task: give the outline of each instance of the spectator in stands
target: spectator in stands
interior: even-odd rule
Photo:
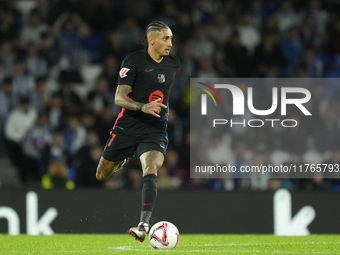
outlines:
[[[108,79],[104,76],[99,76],[96,81],[95,89],[89,92],[87,97],[87,101],[89,105],[89,107],[94,113],[98,114],[105,108],[103,107],[109,106],[113,107],[114,105],[114,95],[109,88],[109,86]]]
[[[35,44],[31,43],[29,43],[27,47],[27,52],[25,61],[25,65],[28,72],[30,74],[34,77],[43,76],[47,74],[47,63],[44,59],[39,56],[38,48]]]
[[[86,136],[86,132],[85,128],[81,125],[77,116],[73,115],[72,115],[68,117],[66,126],[64,129],[64,136],[66,145],[68,150],[72,156],[75,156],[76,154],[79,150],[84,144]]]
[[[135,190],[139,190],[141,189],[142,181],[142,176],[141,169],[133,166],[129,168],[127,174],[127,178],[126,182],[124,186],[127,188],[133,189]]]
[[[47,149],[47,156],[48,162],[55,161],[61,162],[65,162],[69,161],[69,154],[70,154],[67,147],[62,129],[55,129],[52,134],[52,140]]]
[[[37,77],[35,80],[36,88],[33,92],[30,97],[33,105],[38,112],[46,112],[48,103],[49,101],[49,94],[47,90],[47,78],[44,76],[40,76],[42,77]]]
[[[265,21],[262,29],[263,31],[263,33],[267,33],[275,35],[277,37],[279,36],[279,29],[278,29],[276,17],[273,15],[271,15],[267,17]],[[277,39],[279,38],[275,38]]]
[[[289,0],[285,0],[281,2],[279,11],[277,12],[276,17],[277,22],[279,30],[283,33],[287,31],[289,29],[294,26],[298,26],[301,22],[301,18],[297,12],[295,12],[294,7],[291,1]]]
[[[38,45],[40,41],[41,35],[49,30],[49,28],[47,24],[42,21],[38,9],[33,9],[30,13],[28,18],[28,22],[21,31],[21,42],[24,47],[30,43],[31,43],[35,45]]]
[[[230,65],[227,61],[225,52],[223,48],[217,48],[215,51],[213,61],[213,66],[216,71],[218,75],[218,77],[233,77],[233,71]]]
[[[307,3],[309,4],[309,8],[308,10],[311,15],[312,15],[313,21],[313,22],[316,26],[317,32],[318,32],[318,36],[323,37],[325,32],[327,23],[329,20],[329,13],[323,9],[321,7],[321,1],[319,0],[311,0]]]
[[[135,50],[138,49],[138,44],[142,39],[143,33],[141,29],[136,23],[135,19],[131,16],[127,16],[123,22],[122,23],[121,27],[119,28],[119,32],[122,40],[123,48],[126,52],[130,52]]]
[[[180,14],[176,7],[174,3],[169,2],[164,4],[163,13],[161,16],[160,20],[161,20],[164,22],[175,31],[178,28],[179,24]]]
[[[252,173],[251,175],[250,186],[250,190],[255,191],[264,191],[268,189],[268,182],[269,180],[268,175],[264,175],[261,173]],[[255,151],[252,156],[252,159],[251,166],[256,166],[260,167],[263,165],[269,164],[268,163],[266,159],[266,155],[264,151]]]
[[[20,105],[12,110],[9,114],[5,124],[4,134],[5,138],[6,147],[8,155],[11,160],[12,164],[18,168],[21,181],[23,182],[25,181],[24,170],[24,165],[22,165],[23,153],[22,144],[27,134],[34,124],[37,116],[37,112],[31,105],[30,101],[28,97],[22,97],[20,100]]]
[[[19,58],[15,61],[14,66],[13,76],[14,92],[19,96],[24,96],[29,95],[34,91],[35,87],[34,77],[28,73],[25,67],[24,60]]]
[[[340,144],[340,130],[337,124],[337,117],[336,112],[332,104],[327,110],[325,115],[322,120],[322,122],[317,125],[316,126],[314,130],[313,136],[317,150],[322,153],[333,150],[334,148]]]
[[[48,118],[50,127],[53,129],[59,128],[62,125],[65,112],[63,112],[63,99],[61,95],[57,93],[53,93],[47,105]]]
[[[13,37],[19,30],[19,25],[20,24],[16,23],[15,16],[15,11],[9,8],[5,8],[7,9],[4,9],[2,15],[1,14],[0,27],[0,43]]]
[[[90,150],[94,147],[100,145],[100,142],[99,137],[97,133],[94,129],[90,129],[88,130],[87,131],[85,141],[83,146],[80,148],[75,157],[74,163],[75,167],[79,170],[81,165],[84,164],[81,162],[85,160],[83,159],[88,159],[90,154]]]
[[[280,77],[280,72],[285,66],[285,60],[280,48],[277,42],[274,34],[270,33],[267,33],[263,35],[261,44],[256,47],[254,56],[256,63],[257,68],[257,72],[260,77]]]
[[[240,42],[247,50],[250,55],[254,54],[255,47],[260,43],[260,34],[252,22],[252,18],[251,13],[247,12],[242,16],[241,21],[237,28],[240,36]]]
[[[82,40],[90,36],[92,32],[90,27],[84,22],[78,14],[75,13],[63,12],[54,23],[52,27],[52,33],[57,41],[57,45],[58,51],[60,58],[60,63],[64,68],[69,69],[79,69],[84,63],[88,62],[88,57],[86,53],[82,47]]]
[[[210,58],[213,56],[214,50],[214,45],[208,37],[206,33],[206,28],[204,27],[197,27],[195,30],[195,35],[191,42],[191,46],[193,50],[193,53],[195,60],[199,61]]]
[[[49,165],[48,169],[48,173],[47,174],[43,176],[41,183],[43,189],[64,188],[69,189],[67,190],[72,190],[76,187],[73,181],[69,180],[68,173],[68,169],[67,165],[61,162],[54,161]]]
[[[324,65],[322,61],[315,56],[317,55],[316,48],[312,46],[308,46],[304,48],[306,49],[305,50],[300,64],[302,64],[306,66],[306,72],[307,72],[305,76],[306,77],[320,78],[324,76]]]
[[[163,190],[170,190],[177,189],[179,188],[181,184],[181,180],[177,177],[173,177],[169,176],[168,170],[164,165],[158,170],[157,175],[157,185],[158,189]]]
[[[89,110],[82,112],[80,118],[80,122],[83,127],[88,131],[93,129],[94,130],[96,126],[96,116],[94,112]]]
[[[105,76],[108,80],[109,84],[109,87],[110,91],[114,92],[116,91],[118,79],[119,67],[117,59],[117,57],[113,55],[104,55],[106,56],[104,60],[101,76]]]
[[[303,46],[302,41],[301,41],[299,32],[300,32],[298,27],[291,27],[288,31],[287,37],[280,42],[280,44],[281,50],[285,58],[287,65],[288,72],[292,72],[292,70],[296,67],[300,60],[302,56],[303,52]]]
[[[29,181],[36,181],[40,182],[42,174],[46,171],[47,167],[48,159],[46,158],[46,154],[48,145],[51,141],[51,131],[48,125],[47,118],[45,114],[41,113],[37,118],[35,125],[29,130],[23,143],[23,158],[24,170],[22,174],[22,177],[25,183]]]
[[[39,45],[39,51],[41,58],[43,58],[46,62],[48,67],[50,67],[54,65],[58,62],[57,59],[59,57],[57,53],[57,51],[55,47],[55,43],[52,37],[47,33],[42,33],[39,42],[38,47]]]
[[[0,119],[5,120],[5,119],[10,111],[16,106],[18,102],[18,98],[14,92],[14,90],[12,78],[8,77],[3,80],[3,81],[0,88]]]
[[[334,169],[335,169],[336,165],[340,165],[340,147],[338,144],[332,152],[330,159],[329,159],[322,163],[325,164],[326,164]],[[335,191],[340,191],[340,178],[338,178],[338,173],[335,173],[333,169],[333,172],[328,175],[334,178],[331,180],[330,181],[331,185],[331,189]],[[333,166],[330,166],[331,165]]]
[[[179,22],[181,23],[175,31],[176,34],[178,34],[180,42],[186,42],[190,40],[192,36],[193,27],[191,17],[190,19],[190,14],[186,12],[182,12],[179,18],[180,18]]]
[[[77,187],[86,187],[97,188],[102,187],[103,183],[94,178],[92,178],[93,174],[94,173],[101,156],[102,152],[102,147],[97,145],[92,145],[89,149],[87,155],[83,155],[80,162],[78,169],[77,167],[76,179],[76,183]]]
[[[271,178],[270,180],[269,178],[268,185],[268,191],[272,192],[276,192],[277,190],[281,188],[281,183],[280,179],[275,178]]]
[[[183,79],[187,81],[189,78],[196,74],[196,71],[198,66],[198,62],[195,58],[194,54],[194,50],[191,46],[190,43],[185,43],[182,50],[181,66],[179,67],[183,69],[181,76],[182,74],[183,78]],[[176,91],[173,92],[176,93]]]
[[[328,41],[326,49],[328,53],[332,56],[336,56],[336,55],[340,54],[340,19],[337,19],[332,25],[329,32]]]
[[[108,58],[108,56],[117,57],[119,58],[119,63],[123,60],[126,55],[126,50],[124,47],[124,45],[121,33],[117,30],[112,30],[107,33],[106,42],[102,45],[101,50],[102,53],[101,56],[104,57],[104,61],[106,62]]]
[[[115,117],[115,113],[112,107],[110,106],[106,106],[102,111],[99,116],[97,120],[96,130],[99,135],[100,141],[102,145],[105,145],[107,140],[107,135],[104,135],[108,133],[109,133],[114,124],[111,120]]]
[[[253,70],[253,59],[248,53],[247,49],[241,44],[240,37],[239,33],[236,31],[234,31],[229,41],[226,45],[225,48],[227,62],[231,64],[236,77],[248,77],[252,74]]]
[[[225,12],[221,11],[214,16],[210,26],[208,26],[207,32],[209,36],[218,46],[222,46],[226,44],[230,37],[232,32],[232,27]]]
[[[282,148],[287,151],[293,154],[298,154],[300,155],[304,153],[307,149],[307,142],[308,134],[306,131],[305,123],[303,121],[299,116],[294,114],[290,117],[298,122],[298,124],[296,127],[287,129],[284,132],[282,138]]]
[[[8,114],[16,105],[17,101],[17,97],[14,95],[13,90],[13,86],[12,79],[10,78],[5,78],[1,84],[0,82],[0,153],[1,155],[1,151],[4,149],[3,138],[3,134],[4,124]]]
[[[6,38],[6,40],[2,40],[0,47],[0,58],[2,63],[1,72],[1,76],[3,77],[7,77],[12,75],[13,73],[13,68],[16,56],[16,54],[13,50],[12,41]]]
[[[58,95],[62,98],[63,108],[63,110],[67,111],[69,113],[75,114],[79,112],[81,108],[82,104],[82,102],[78,94],[74,91],[73,86],[74,88],[74,84],[72,84],[73,75],[75,74],[77,77],[77,74],[70,72],[64,70],[60,72],[59,77],[60,89],[55,93]]]
[[[311,45],[316,46],[320,45],[321,41],[320,39],[321,39],[318,35],[317,29],[315,24],[313,20],[313,18],[311,14],[307,14],[303,19],[302,23],[303,29],[301,30],[301,34],[302,40],[304,45]]]
[[[197,73],[197,77],[200,78],[214,78],[218,77],[218,75],[216,71],[215,71],[211,62],[210,59],[204,59],[200,61],[200,65]]]
[[[173,148],[169,148],[167,152],[167,158],[166,156],[164,167],[166,168],[165,172],[171,177],[171,186],[174,188],[179,188],[180,184],[184,179],[188,177],[188,174],[186,170],[183,166],[180,161],[180,158],[177,152]]]

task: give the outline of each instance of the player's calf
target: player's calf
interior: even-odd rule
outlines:
[[[157,151],[149,151],[147,152],[146,152],[140,156],[140,160],[142,165],[143,172],[143,176],[145,176],[151,174],[157,175],[157,172],[158,170],[162,165],[164,161],[164,156],[161,152]]]

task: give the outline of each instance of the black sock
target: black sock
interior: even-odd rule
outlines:
[[[149,224],[156,199],[157,193],[157,176],[154,174],[149,174],[143,177],[142,198],[142,208],[140,220],[142,222],[148,223]]]

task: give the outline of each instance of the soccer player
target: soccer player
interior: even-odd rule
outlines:
[[[115,98],[115,103],[122,108],[112,129],[98,166],[96,176],[97,180],[105,181],[112,173],[120,170],[130,157],[134,156],[139,158],[143,172],[142,199],[142,207],[140,221],[137,227],[130,228],[129,233],[137,240],[143,242],[149,230],[149,225],[157,194],[157,171],[162,166],[168,145],[168,138],[166,133],[169,108],[169,97],[172,83],[180,63],[179,59],[173,55],[169,55],[172,45],[172,31],[163,21],[153,21],[146,28],[144,41],[148,45],[145,49],[131,53],[122,61]]]

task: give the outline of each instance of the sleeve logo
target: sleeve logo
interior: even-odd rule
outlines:
[[[127,68],[122,68],[119,73],[120,77],[123,78],[127,76],[126,73],[131,69]]]

